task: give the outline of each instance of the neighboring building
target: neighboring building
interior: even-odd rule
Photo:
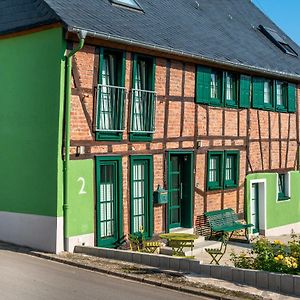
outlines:
[[[0,136],[2,143],[0,162],[0,240],[26,245],[49,251],[73,250],[74,245],[79,244],[113,247],[122,241],[128,232],[137,232],[142,224],[148,236],[178,228],[193,228],[204,212],[231,207],[243,218],[255,225],[253,231],[268,235],[300,231],[300,175],[298,171],[299,119],[300,47],[288,37],[249,0],[159,0],[30,0],[5,0],[0,2],[0,56],[1,64],[0,77],[1,93]],[[72,73],[70,127],[68,120],[68,78],[66,53],[78,46],[77,32],[86,35],[84,47],[74,55]],[[168,205],[153,204],[153,193],[159,185],[168,190]],[[68,147],[68,128],[70,128],[70,162],[65,151]]]

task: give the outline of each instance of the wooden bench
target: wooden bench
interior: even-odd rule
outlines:
[[[211,231],[210,239],[212,236],[213,232],[222,234],[226,232],[231,233],[229,239],[233,235],[234,231],[243,230],[245,230],[245,237],[249,243],[248,229],[253,226],[255,225],[251,224],[242,224],[242,223],[238,221],[238,217],[236,213],[232,209],[228,208],[230,209],[226,209],[208,212],[204,213],[208,221]]]

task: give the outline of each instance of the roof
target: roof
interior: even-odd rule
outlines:
[[[49,7],[45,1],[41,0],[0,0],[0,35],[5,34],[17,32],[23,30],[31,29],[38,26],[51,24],[60,21],[60,19],[53,10]]]
[[[164,49],[217,62],[244,67],[250,67],[267,72],[276,72],[280,75],[290,75],[300,80],[300,47],[294,42],[249,0],[138,0],[143,9],[144,13],[139,12],[112,5],[109,0],[6,0],[1,0],[0,5],[0,12],[6,11],[4,21],[0,15],[0,33],[16,31],[23,27],[36,26],[43,23],[56,22],[58,17],[69,29],[85,29],[91,35],[115,38],[124,43],[140,44],[154,48]],[[274,29],[299,55],[298,57],[287,55],[267,38],[258,28],[259,24]],[[18,12],[12,14],[6,13],[7,9]]]

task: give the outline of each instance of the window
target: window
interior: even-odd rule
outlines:
[[[259,77],[253,77],[246,75],[222,71],[199,65],[197,67],[195,91],[195,102],[197,103],[215,106],[250,108],[252,99],[252,107],[257,109],[270,110],[276,110],[282,112],[296,112],[297,94],[296,84],[273,80],[274,79]]]
[[[151,141],[155,128],[155,102],[156,94],[154,90],[155,80],[155,64],[153,58],[138,56],[137,54],[134,59],[133,68],[133,82],[131,106],[130,137],[130,141]]]
[[[287,109],[287,84],[281,81],[276,81],[276,90],[275,94],[276,104],[276,110],[281,111],[286,111]]]
[[[226,71],[224,75],[225,77],[225,102],[227,106],[237,106],[237,79],[235,74],[227,72]]]
[[[236,152],[225,152],[225,179],[224,184],[225,188],[233,187],[237,186],[238,182],[237,183],[238,178],[237,169],[238,171],[237,165],[238,161],[237,163],[238,156]]]
[[[125,74],[125,55],[121,52],[112,51],[100,48],[99,81],[97,92],[97,103],[96,126],[96,140],[121,140],[124,129],[124,112],[125,90],[124,86]]]
[[[221,99],[222,93],[221,94],[222,86],[222,72],[216,71],[217,70],[212,70],[211,73],[210,88],[211,86],[210,93],[210,103],[213,104],[219,104],[221,103]]]
[[[253,77],[253,99],[252,103],[254,108],[261,108],[267,110],[272,110],[274,109],[273,100],[273,88],[272,90],[273,81],[269,79],[257,77]]]
[[[111,3],[122,6],[129,8],[138,10],[142,10],[142,8],[139,3],[135,0],[110,0],[111,2]]]
[[[225,189],[230,188],[234,188],[238,185],[239,171],[239,151],[211,151],[208,152],[207,189],[210,190]]]
[[[277,182],[278,188],[277,186],[278,192],[278,201],[288,200],[290,198],[289,191],[289,174],[278,174],[278,184]]]
[[[153,203],[152,199],[153,191],[153,184],[152,180],[153,176],[153,165],[152,156],[131,156],[130,160],[131,166],[131,187],[130,191],[131,197],[131,233],[137,233],[143,228],[145,237],[151,237],[153,232]]]
[[[298,55],[288,43],[276,30],[260,25],[259,27],[258,27],[261,32],[272,42],[285,53],[290,55],[297,56],[299,56]]]
[[[209,189],[219,189],[221,188],[222,174],[221,169],[222,165],[223,155],[222,153],[211,153],[209,157],[208,166],[208,177]]]

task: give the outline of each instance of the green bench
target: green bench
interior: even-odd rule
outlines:
[[[251,224],[243,224],[238,221],[238,217],[236,213],[232,209],[228,208],[230,209],[216,210],[218,211],[212,211],[204,213],[208,221],[209,226],[211,230],[211,232],[210,239],[212,236],[213,232],[218,233],[224,234],[225,233],[231,233],[229,239],[233,235],[234,231],[243,230],[245,230],[245,237],[249,243],[248,229],[253,226],[255,225]]]

